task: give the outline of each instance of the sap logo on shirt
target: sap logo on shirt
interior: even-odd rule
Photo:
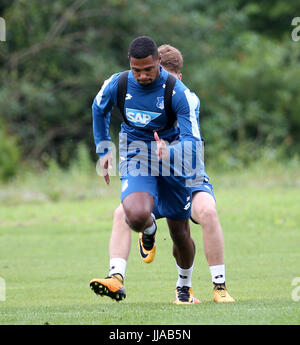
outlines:
[[[126,116],[129,122],[138,127],[144,127],[150,123],[150,122],[162,114],[160,113],[152,112],[148,111],[138,110],[136,109],[126,108]]]

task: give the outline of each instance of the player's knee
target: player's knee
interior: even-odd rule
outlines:
[[[117,221],[124,218],[125,217],[125,213],[122,205],[119,205],[119,207],[115,209],[114,214],[114,221]]]
[[[202,226],[215,222],[217,219],[217,211],[215,207],[216,206],[203,206],[203,207],[193,210],[192,217],[195,220]]]
[[[145,228],[145,226],[150,216],[150,212],[145,211],[147,210],[139,209],[129,211],[126,215],[127,215],[127,221],[130,227],[135,231],[140,232],[144,230]]]

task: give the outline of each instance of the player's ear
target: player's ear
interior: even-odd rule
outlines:
[[[179,73],[178,75],[178,79],[181,80],[182,78],[182,73]]]

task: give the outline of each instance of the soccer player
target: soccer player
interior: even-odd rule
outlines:
[[[215,302],[233,302],[234,300],[228,293],[226,289],[225,282],[224,245],[222,229],[218,217],[213,187],[209,182],[209,178],[206,174],[203,182],[199,187],[194,187],[193,192],[191,215],[193,222],[202,226],[203,232],[204,251],[210,269],[213,286],[213,298]],[[131,234],[130,229],[126,222],[123,208],[121,204],[114,212],[114,220],[109,249],[110,253],[110,277],[114,274],[121,274],[125,279],[126,265],[130,251],[131,241]],[[161,64],[169,73],[173,73],[180,81],[182,77],[181,70],[183,63],[182,55],[178,49],[169,45],[161,45],[158,49],[161,59]],[[147,245],[143,242],[143,238],[147,241],[146,233],[140,233],[139,244],[140,253],[143,261],[149,263],[154,259],[156,247],[155,240],[155,234],[148,236],[148,250],[143,247]],[[179,267],[179,274],[181,273]]]
[[[126,221],[130,228],[142,234],[141,244],[146,248],[150,241],[154,245],[156,226],[155,217],[166,217],[173,243],[173,253],[178,269],[178,278],[176,286],[176,304],[191,304],[199,302],[193,295],[191,283],[195,252],[195,245],[190,233],[189,221],[190,211],[191,189],[187,187],[187,180],[191,178],[191,160],[200,161],[199,155],[201,139],[198,123],[199,99],[180,80],[173,77],[174,81],[171,110],[166,105],[165,98],[169,83],[170,77],[169,73],[160,66],[160,59],[155,42],[150,37],[142,36],[131,42],[129,49],[129,60],[131,69],[128,75],[125,103],[121,108],[124,121],[121,127],[120,142],[121,161],[119,165],[121,176],[121,199]],[[124,74],[116,73],[106,80],[93,102],[93,126],[95,143],[106,183],[110,183],[107,170],[112,160],[112,156],[106,142],[111,140],[109,136],[109,124],[111,108],[118,103],[119,80]],[[96,294],[106,295],[118,301],[126,297],[124,283],[126,261],[118,257],[112,260],[108,277],[104,279],[92,279],[89,284]],[[181,163],[183,170],[182,174],[175,174],[176,168],[174,161],[183,154],[185,144],[190,144],[188,154],[189,159],[184,159]],[[158,173],[152,174],[153,157],[151,153],[152,143],[154,138],[157,144],[156,154],[160,162]],[[161,171],[165,166],[164,161],[174,162],[169,164],[170,170],[166,177]],[[143,174],[136,174],[138,164],[142,168]],[[202,176],[204,172],[199,169],[196,173],[196,178]],[[123,245],[129,250],[127,241]],[[137,153],[137,143],[141,152]],[[167,146],[166,141],[174,144]],[[149,174],[149,165],[151,165],[151,174]],[[170,116],[171,111],[176,117]]]
[[[201,225],[203,230],[203,245],[206,258],[210,269],[213,286],[213,298],[215,302],[234,302],[234,300],[229,294],[226,288],[225,281],[224,247],[223,233],[221,225],[219,221],[216,206],[216,201],[212,186],[209,182],[209,177],[205,172],[203,183],[192,188],[192,197],[191,220],[195,223]],[[183,65],[183,58],[181,52],[177,49],[169,45],[163,45],[159,47],[159,51],[161,58],[161,65],[167,70],[181,80],[182,78],[181,70]],[[118,218],[117,223],[123,218],[121,205],[115,212],[115,219]],[[151,249],[153,253],[155,250]]]

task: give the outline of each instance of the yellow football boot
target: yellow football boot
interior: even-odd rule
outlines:
[[[93,291],[98,295],[103,296],[107,296],[117,301],[120,301],[126,298],[126,294],[125,289],[123,285],[123,279],[121,275],[120,274],[116,274],[116,275],[109,276],[103,279],[92,279],[90,282],[90,286]]]
[[[213,291],[213,298],[215,302],[222,303],[227,303],[236,301],[229,295],[229,294],[226,288],[225,284],[214,284]]]
[[[184,287],[177,287],[175,291],[176,299],[173,303],[178,305],[189,304],[196,304],[201,303],[201,301],[195,297],[193,295],[193,290],[192,288],[187,286],[182,286]]]
[[[141,232],[139,233],[138,246],[139,252],[142,259],[145,263],[150,263],[154,260],[156,252],[156,245],[155,238],[156,232],[152,235],[148,235]]]

